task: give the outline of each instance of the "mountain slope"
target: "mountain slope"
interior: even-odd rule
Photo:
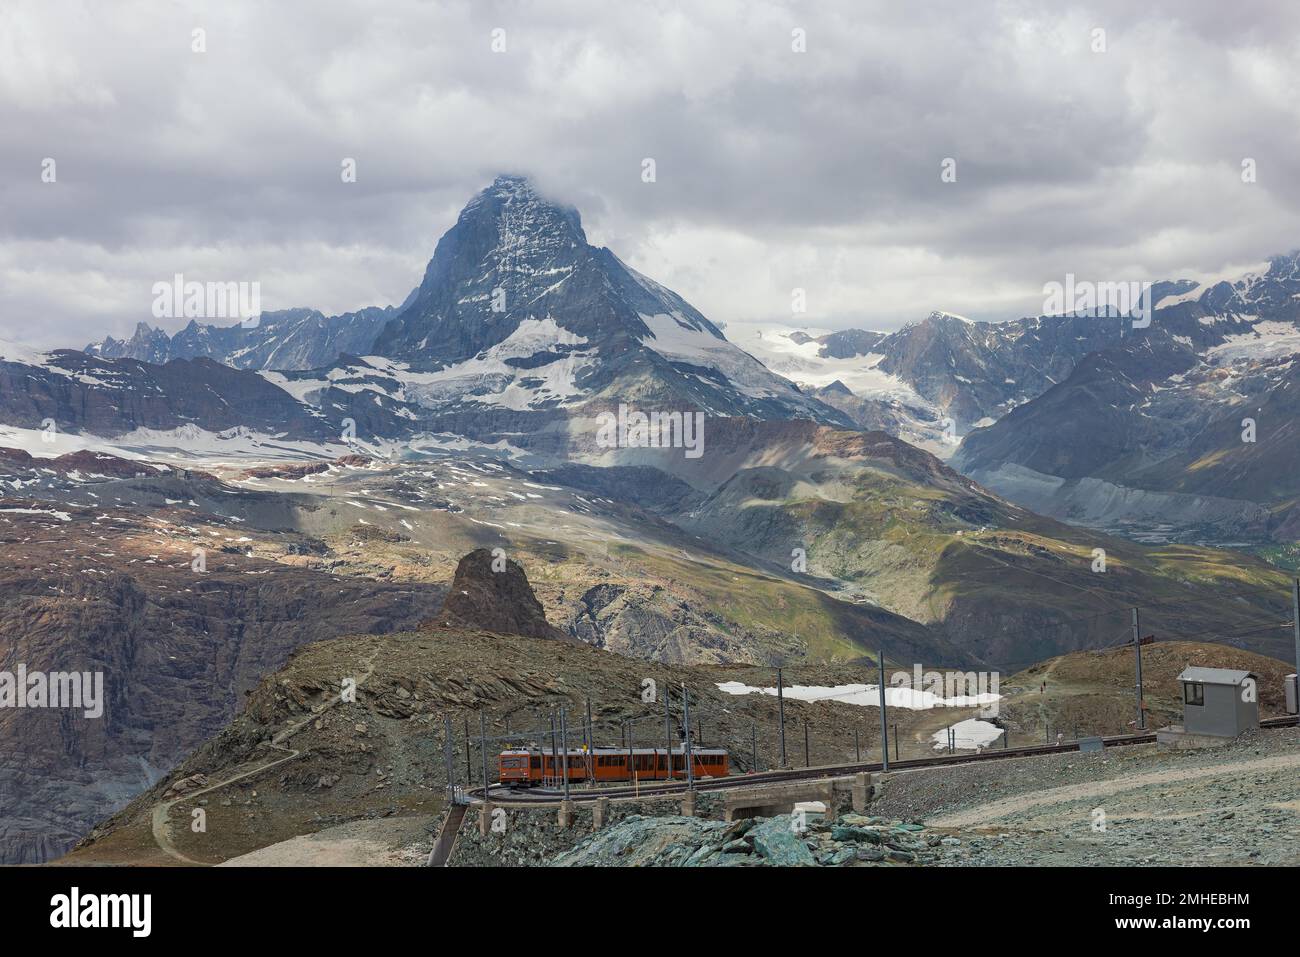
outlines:
[[[50,419],[58,431],[117,436],[139,429],[169,430],[195,425],[214,432],[242,428],[317,439],[339,433],[329,420],[338,421],[337,410],[319,411],[304,405],[256,373],[235,369],[210,359],[174,360],[160,366],[131,359],[106,359],[67,349],[41,355],[0,341],[0,424],[42,430]]]
[[[660,450],[617,450],[591,459],[592,463],[649,465],[686,482],[705,497],[686,496],[662,514],[688,532],[743,554],[758,568],[790,570],[801,549],[807,570],[795,574],[848,597],[928,625],[974,657],[996,667],[1024,664],[1055,654],[1109,643],[1126,632],[1131,607],[1142,606],[1145,625],[1165,637],[1216,629],[1226,636],[1240,633],[1243,647],[1283,654],[1290,634],[1276,625],[1286,618],[1288,583],[1284,572],[1243,554],[1189,546],[1153,548],[1039,516],[985,490],[925,452],[882,433],[846,432],[810,423],[711,420],[707,454],[696,460]],[[1104,571],[1096,566],[1098,548],[1106,553]],[[641,494],[628,480],[625,495]]]
[[[1273,259],[1266,271],[1165,298],[1148,337],[1097,353],[1082,361],[1066,380],[989,426],[966,435],[952,463],[982,482],[1035,510],[1102,527],[1123,528],[1147,537],[1173,536],[1214,541],[1294,541],[1298,520],[1293,506],[1300,494],[1293,464],[1300,459],[1300,434],[1294,426],[1300,388],[1293,360],[1300,347],[1300,267],[1295,256]]]

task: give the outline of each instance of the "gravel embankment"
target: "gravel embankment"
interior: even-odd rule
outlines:
[[[945,848],[941,863],[951,865],[1154,865],[1299,864],[1300,860],[1300,797],[1295,783],[1300,767],[1300,732],[1290,729],[1256,733],[1225,749],[1166,753],[1151,746],[1118,748],[1095,754],[1065,754],[895,774],[874,806],[872,812],[962,831],[963,843]]]

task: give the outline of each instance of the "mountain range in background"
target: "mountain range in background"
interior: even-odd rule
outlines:
[[[167,431],[186,424],[217,433],[239,426],[270,434],[319,441],[352,420],[359,436],[394,440],[442,432],[564,455],[587,452],[576,423],[620,403],[772,419],[807,418],[824,424],[884,431],[933,452],[1014,501],[1055,517],[1151,540],[1283,542],[1295,537],[1296,443],[1291,356],[1300,348],[1298,256],[1280,256],[1241,278],[1204,284],[1183,280],[1154,283],[1156,314],[1147,329],[1117,316],[1042,316],[989,324],[938,311],[891,334],[853,328],[820,335],[773,325],[737,345],[683,299],[587,242],[577,210],[545,199],[522,177],[502,176],[470,202],[440,241],[421,281],[402,304],[334,316],[303,308],[264,313],[256,327],[189,324],[171,337],[142,323],[130,341],[107,339],[84,350],[29,358],[39,371],[2,364],[4,423],[32,428],[49,417],[69,431],[112,436],[144,429]],[[1258,415],[1256,442],[1236,440],[1251,409]],[[262,383],[198,361],[204,360],[260,375]],[[182,395],[180,382],[202,382],[202,395]]]

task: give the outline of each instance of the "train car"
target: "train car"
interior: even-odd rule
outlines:
[[[684,749],[636,749],[599,748],[589,751],[580,748],[568,750],[567,770],[570,783],[622,783],[687,778]],[[499,757],[499,780],[504,784],[524,787],[563,783],[566,767],[564,753],[535,748],[504,750]],[[691,763],[695,778],[720,777],[729,775],[728,751],[716,748],[692,748]]]

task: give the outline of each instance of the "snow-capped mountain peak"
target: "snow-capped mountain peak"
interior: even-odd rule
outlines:
[[[375,342],[373,353],[405,363],[412,374],[473,387],[456,396],[454,389],[414,390],[427,402],[537,410],[580,405],[614,393],[613,384],[639,382],[626,393],[721,414],[810,417],[843,423],[842,415],[806,395],[726,339],[719,329],[677,294],[625,264],[612,251],[588,244],[577,209],[543,196],[526,178],[502,175],[470,201],[438,243],[420,287],[407,308],[389,324]],[[530,355],[502,355],[502,344],[519,341],[520,329],[534,350]]]

